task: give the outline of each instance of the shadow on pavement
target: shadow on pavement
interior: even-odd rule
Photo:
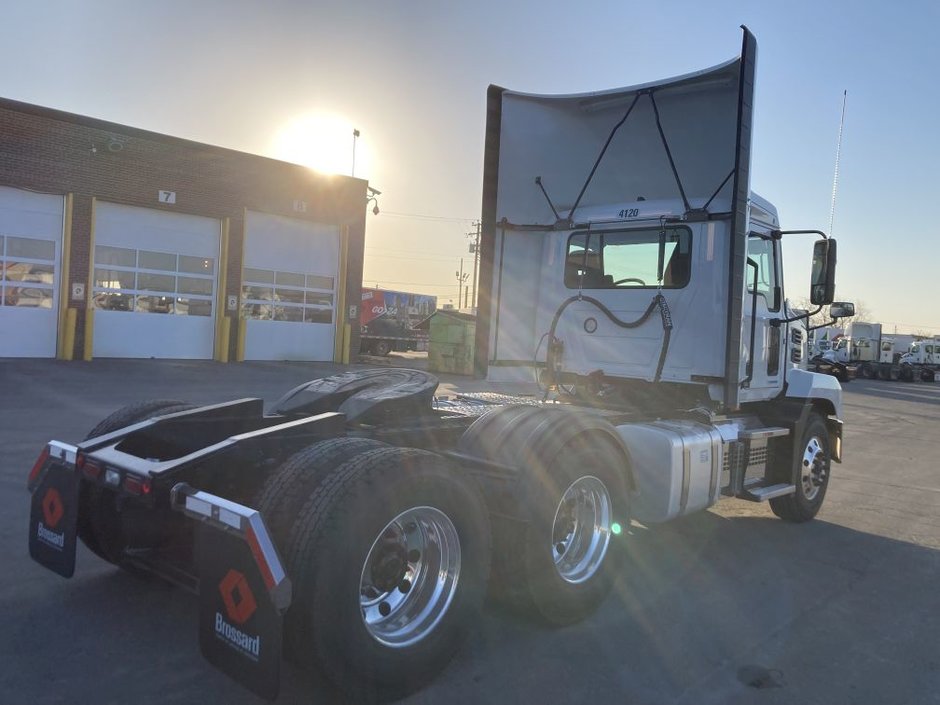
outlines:
[[[927,702],[940,684],[940,657],[936,651],[940,552],[816,521],[799,526],[768,518],[727,518],[708,512],[653,529],[635,525],[619,547],[629,557],[614,591],[598,613],[579,625],[555,630],[537,626],[498,607],[486,610],[479,631],[443,675],[406,702],[447,703],[708,703],[749,702],[759,693],[762,703]],[[259,703],[200,659],[196,635],[196,601],[192,596],[158,582],[146,582],[106,566],[82,550],[77,578],[70,583],[31,567],[27,572],[34,591],[5,601],[0,626],[6,636],[0,657],[7,665],[0,686],[18,702],[189,702],[196,691],[202,703]],[[336,693],[318,677],[310,678],[285,662],[280,703],[335,702]]]

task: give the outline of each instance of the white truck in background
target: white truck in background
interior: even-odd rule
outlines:
[[[911,344],[907,352],[900,355],[899,362],[901,369],[901,378],[907,380],[940,381],[940,338],[935,337],[930,339],[915,341]]]
[[[853,370],[858,377],[866,379],[880,379],[890,381],[934,381],[936,371],[940,371],[940,345],[935,341],[915,341],[907,351],[899,350],[894,339],[883,335],[882,324],[854,321],[846,328],[846,335],[839,339],[829,352],[824,353],[822,357],[844,365]]]

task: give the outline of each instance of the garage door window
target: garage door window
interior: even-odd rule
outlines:
[[[215,259],[170,253],[105,246],[96,246],[95,254],[94,302],[97,309],[183,315],[211,316],[215,269]]]
[[[321,275],[250,268],[245,268],[243,275],[242,298],[242,316],[249,319],[332,324],[334,277]]]
[[[0,235],[0,305],[20,307],[49,309],[53,308],[53,292],[55,272],[55,241],[48,240]]]

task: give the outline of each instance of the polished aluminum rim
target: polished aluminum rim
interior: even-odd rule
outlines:
[[[577,584],[588,580],[598,571],[605,558],[611,535],[611,499],[606,486],[595,476],[582,476],[569,486],[557,507],[552,529],[552,548],[555,566],[560,576],[568,583]]]
[[[361,571],[360,586],[360,608],[363,621],[370,635],[384,645],[395,648],[408,647],[418,642],[431,633],[446,613],[455,594],[460,572],[461,552],[457,530],[448,516],[436,508],[421,505],[402,512],[386,525],[374,541]]]
[[[814,500],[826,480],[827,468],[825,451],[819,438],[814,435],[808,442],[803,454],[801,472],[801,481],[803,493],[807,500]]]

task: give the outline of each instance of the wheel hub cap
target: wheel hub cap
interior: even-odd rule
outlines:
[[[611,500],[606,486],[595,476],[583,476],[571,484],[563,496],[556,510],[552,531],[552,552],[556,569],[564,581],[574,584],[581,583],[591,578],[603,563],[609,544],[612,523]]]
[[[459,576],[461,556],[457,530],[448,516],[436,508],[422,506],[406,510],[389,522],[373,543],[362,569],[359,588],[361,617],[369,634],[380,643],[395,649],[413,645],[431,633],[446,613],[456,592]]]
[[[827,468],[825,453],[819,438],[814,436],[809,440],[803,454],[801,466],[801,483],[804,496],[809,500],[814,500],[826,480]]]

